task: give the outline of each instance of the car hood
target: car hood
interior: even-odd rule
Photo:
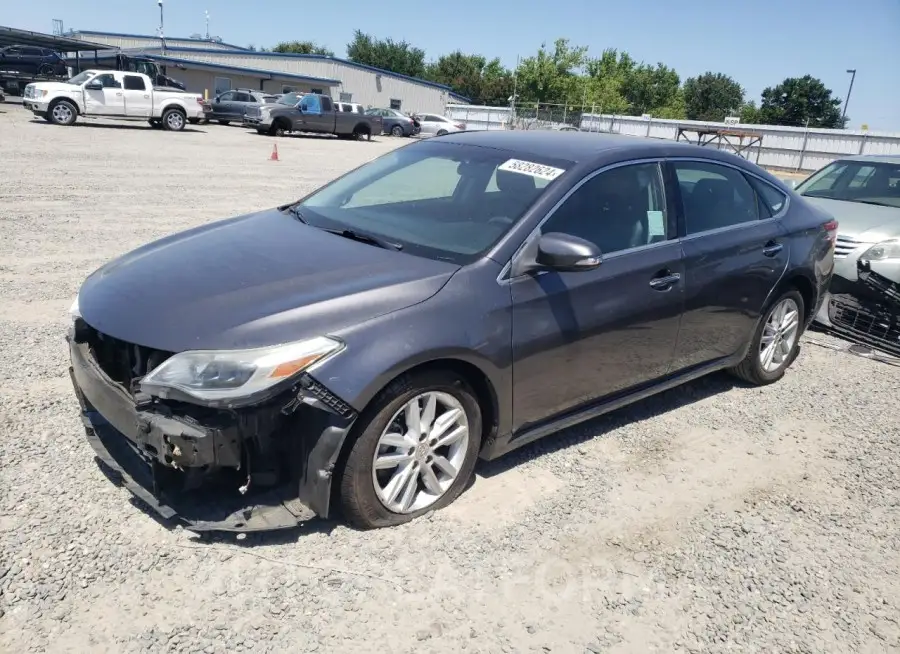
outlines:
[[[862,242],[878,242],[886,239],[900,237],[900,208],[888,207],[877,205],[815,197],[803,196],[805,200],[829,213],[839,222],[838,230],[840,235],[849,237]]]
[[[454,264],[422,258],[354,241],[300,223],[290,215],[274,209],[202,226],[155,241],[106,264],[86,279],[79,293],[79,310],[85,321],[98,331],[124,341],[171,352],[193,349],[228,349],[266,346],[327,334],[423,301],[437,292],[459,267]]]
[[[64,82],[32,82],[27,86],[30,86],[37,90],[52,92],[72,92],[81,90],[81,86]]]

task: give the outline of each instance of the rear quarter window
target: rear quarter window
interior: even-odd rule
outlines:
[[[779,214],[785,207],[787,203],[787,195],[780,190],[769,184],[757,178],[747,175],[748,180],[753,187],[757,194],[760,205],[761,213],[761,217],[770,217]]]

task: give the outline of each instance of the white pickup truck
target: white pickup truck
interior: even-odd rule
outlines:
[[[141,73],[103,70],[86,70],[65,82],[40,82],[27,84],[23,96],[23,105],[37,115],[57,125],[73,125],[79,116],[131,120],[146,120],[153,126],[175,131],[182,130],[187,122],[198,123],[205,113],[201,95],[164,87],[154,87],[150,77]]]

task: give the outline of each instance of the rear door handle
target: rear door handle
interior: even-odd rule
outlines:
[[[118,97],[124,95],[120,92],[117,92],[116,95]]]
[[[773,257],[777,254],[783,250],[783,245],[774,241],[770,241],[764,246],[763,250],[763,254],[768,257]]]
[[[677,273],[672,273],[667,275],[653,278],[649,284],[655,290],[663,291],[667,290],[680,281],[681,275]]]

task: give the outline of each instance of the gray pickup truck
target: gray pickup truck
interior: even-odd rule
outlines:
[[[324,95],[310,93],[308,94],[286,94],[275,103],[262,105],[254,111],[249,111],[244,117],[244,126],[256,129],[258,133],[274,136],[282,136],[291,132],[333,134],[343,139],[371,140],[372,136],[382,134],[382,122],[380,117],[338,111],[332,99]]]

